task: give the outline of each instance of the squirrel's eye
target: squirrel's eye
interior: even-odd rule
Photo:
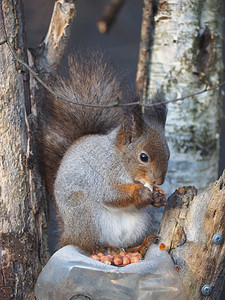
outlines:
[[[144,162],[148,162],[148,155],[145,153],[141,153],[140,156],[141,161]]]

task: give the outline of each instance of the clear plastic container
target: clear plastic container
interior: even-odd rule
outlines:
[[[174,269],[174,265],[170,256],[165,250],[160,250],[158,245],[151,245],[142,261],[121,267],[107,265],[86,256],[77,247],[71,246],[64,247],[55,253],[51,258],[40,274],[35,287],[35,295],[38,300],[57,300],[88,299],[105,300],[109,299],[118,300],[128,299],[153,300],[182,300],[186,299],[182,288],[182,284],[177,271]]]

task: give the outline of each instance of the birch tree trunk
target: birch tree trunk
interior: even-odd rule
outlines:
[[[182,97],[204,89],[206,85],[211,86],[218,84],[221,80],[223,67],[222,56],[222,0],[213,1],[207,0],[203,1],[177,0],[160,0],[155,20],[154,36],[149,57],[149,68],[146,93],[148,96],[157,89],[162,89],[166,96],[166,100]],[[185,185],[193,185],[202,190],[218,177],[218,150],[220,106],[221,99],[220,90],[216,89],[188,99],[168,104],[168,116],[166,130],[171,156],[166,183],[164,188],[170,194],[174,187]]]

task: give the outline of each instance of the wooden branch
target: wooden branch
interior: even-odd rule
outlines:
[[[34,55],[36,67],[38,72],[50,74],[54,74],[57,70],[61,62],[61,60],[66,48],[70,37],[73,20],[75,16],[75,0],[57,0],[55,3],[51,20],[47,34],[43,42],[39,48],[35,49],[32,53]]]
[[[139,57],[137,69],[136,81],[136,85],[138,90],[142,96],[142,99],[146,98],[145,97],[145,89],[147,82],[147,69],[150,51],[150,42],[152,33],[154,2],[154,0],[145,0],[144,2],[143,13],[141,31],[141,37],[140,44]]]
[[[183,195],[179,194],[177,190],[168,200],[168,205],[166,208],[161,222],[159,234],[162,242],[166,244],[175,263],[178,267],[185,293],[190,300],[197,299],[205,299],[201,291],[204,286],[208,285],[212,287],[212,291],[208,299],[219,299],[222,289],[225,276],[225,244],[224,246],[225,234],[225,170],[220,179],[213,184],[211,184],[207,190],[197,196],[195,187],[186,187]],[[212,237],[216,234],[221,234],[223,239],[220,244],[215,244]]]
[[[98,18],[97,22],[97,26],[100,33],[104,34],[108,33],[116,18],[119,12],[125,1],[126,0],[111,0],[111,1],[105,8],[102,16]]]

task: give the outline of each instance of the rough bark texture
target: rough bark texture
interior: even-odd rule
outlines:
[[[37,277],[41,269],[46,262],[48,257],[46,227],[46,207],[42,183],[36,167],[35,144],[32,135],[33,128],[35,124],[30,104],[29,93],[29,74],[24,68],[17,64],[6,43],[0,47],[0,89],[1,93],[0,112],[0,217],[0,290],[1,299],[33,299],[33,288]],[[24,31],[23,16],[21,9],[21,1],[6,1],[1,1],[5,20],[6,29],[9,39],[19,56],[27,62],[25,35]],[[3,37],[1,30],[1,40]]]
[[[29,59],[29,64],[38,74],[39,78],[43,79],[46,84],[49,85],[48,81],[49,75],[55,75],[60,65],[70,37],[73,21],[76,13],[75,6],[75,0],[57,0],[55,3],[49,28],[43,43],[38,47],[34,49],[29,49],[32,51],[28,51]],[[33,104],[35,116],[36,114],[37,116],[39,108],[37,104],[46,91],[37,81],[30,73],[30,86],[31,94],[30,92],[31,103]]]
[[[204,89],[207,83],[210,87],[220,82],[223,67],[222,58],[222,0],[212,1],[160,0],[155,20],[154,42],[151,51],[151,61],[147,81],[147,96],[157,88],[164,90],[167,100],[191,94]],[[183,185],[195,185],[199,190],[203,190],[211,182],[217,179],[218,165],[218,148],[220,107],[221,99],[220,90],[218,89],[188,99],[182,102],[170,103],[168,107],[168,116],[166,130],[171,153],[171,157],[167,179],[167,184],[164,188],[169,194],[172,192],[171,187]]]
[[[37,163],[35,141],[33,137],[36,127],[36,103],[39,98],[37,85],[32,77],[29,85],[29,75],[26,69],[16,62],[6,43],[0,47],[0,88],[1,92],[0,115],[1,122],[0,133],[0,203],[1,207],[0,248],[0,265],[1,271],[0,281],[1,287],[0,291],[1,299],[33,299],[33,288],[38,275],[42,268],[46,263],[49,256],[47,248],[46,222],[47,208],[46,194],[37,167]],[[34,51],[34,58],[30,53],[29,57],[41,77],[47,78],[46,74],[53,73],[57,70],[69,38],[71,26],[75,12],[75,6],[74,1],[57,0],[55,6],[49,30],[41,49]],[[20,58],[27,62],[27,53],[21,1],[1,1],[7,34],[12,45]],[[4,31],[1,26],[1,41],[5,40]]]
[[[187,296],[187,300],[208,299],[220,299],[223,283],[225,276],[225,246],[224,242],[225,238],[225,170],[220,179],[208,187],[205,191],[196,196],[197,190],[193,187],[186,187],[183,195],[179,194],[177,190],[168,200],[168,205],[165,210],[161,223],[159,234],[162,242],[166,244],[175,263],[178,267],[185,292]],[[212,293],[207,297],[202,295],[201,290],[205,284],[212,286]],[[221,234],[223,238],[222,242],[217,245],[213,243],[213,236],[218,233]]]
[[[50,73],[54,74],[57,70],[60,64],[70,36],[73,20],[75,16],[75,0],[57,0],[55,3],[49,28],[44,41],[39,48],[35,49],[34,55],[36,63],[35,64],[38,72],[41,72],[42,76],[46,73],[46,75],[50,74]]]

